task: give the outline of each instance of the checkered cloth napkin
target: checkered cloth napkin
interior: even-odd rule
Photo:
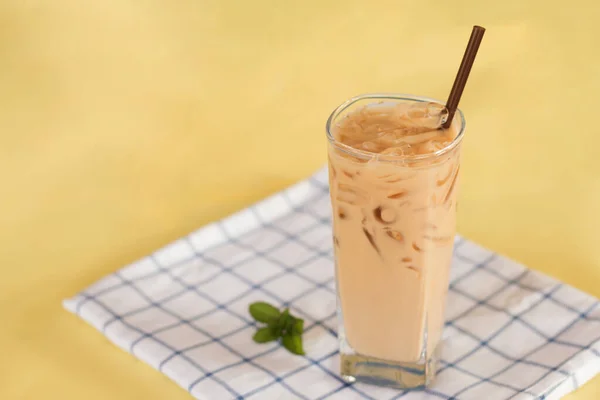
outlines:
[[[440,370],[435,385],[426,391],[401,391],[360,384],[346,384],[339,376],[339,359],[336,335],[336,305],[329,202],[326,171],[322,170],[309,179],[216,223],[208,225],[99,281],[64,303],[65,307],[88,322],[117,345],[165,374],[198,399],[218,400],[237,399],[343,399],[471,399],[475,400],[528,399],[558,399],[593,377],[600,369],[600,307],[597,299],[458,237],[453,261]],[[247,310],[250,303],[260,300],[290,307],[294,314],[305,319],[305,356],[293,356],[276,344],[255,344],[251,338],[256,328]]]

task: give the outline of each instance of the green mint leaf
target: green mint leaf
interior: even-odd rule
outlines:
[[[283,346],[290,352],[297,355],[303,355],[305,354],[303,349],[302,338],[300,335],[295,335],[287,333],[283,336],[282,341]]]
[[[301,335],[303,332],[304,321],[305,320],[296,318],[291,329],[291,332],[295,335]]]
[[[279,318],[272,320],[268,323],[268,327],[276,334],[279,336],[283,336],[285,326],[282,324],[283,320],[280,316]]]
[[[291,318],[287,319],[285,327],[285,333],[293,333],[293,328],[295,324],[296,318],[292,317],[289,317]]]
[[[256,343],[265,343],[277,340],[279,337],[279,335],[276,335],[271,329],[267,327],[268,328],[262,328],[260,329],[254,334],[253,339]]]
[[[255,302],[249,306],[249,312],[254,319],[259,322],[267,323],[272,320],[276,319],[280,317],[280,313],[278,309],[271,305],[265,302]]]
[[[289,314],[289,309],[286,308],[281,315],[279,319],[279,327],[283,333],[291,332],[290,331],[291,325],[293,324],[294,318],[294,317]]]
[[[305,353],[303,348],[302,335],[304,328],[304,319],[293,317],[290,312],[288,307],[281,312],[273,306],[264,302],[257,302],[249,305],[249,312],[256,321],[266,323],[267,326],[259,329],[253,336],[253,340],[258,343],[265,343],[275,341],[282,337],[281,343],[291,354],[304,355]]]
[[[273,318],[275,319],[271,319],[267,322],[267,326],[272,329],[277,330],[279,323],[280,318]]]

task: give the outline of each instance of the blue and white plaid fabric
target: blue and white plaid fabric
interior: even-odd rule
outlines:
[[[198,399],[218,400],[237,399],[343,399],[466,399],[480,400],[523,399],[557,399],[591,379],[600,369],[600,309],[598,301],[592,297],[458,237],[452,269],[441,368],[435,385],[430,390],[406,392],[359,384],[348,385],[339,378],[335,312],[336,308],[330,213],[326,171],[322,170],[311,178],[221,221],[208,225],[103,279],[64,303],[66,308],[90,323],[117,345],[165,374]],[[247,311],[248,304],[259,300],[289,306],[295,314],[305,319],[305,357],[293,356],[276,344],[255,344],[251,339],[256,328]]]

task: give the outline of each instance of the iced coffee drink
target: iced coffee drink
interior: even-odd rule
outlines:
[[[411,96],[368,95],[352,99],[335,110],[327,124],[330,188],[333,213],[333,228],[340,323],[341,373],[348,382],[357,380],[403,388],[421,387],[429,383],[435,373],[435,353],[440,341],[455,232],[460,146],[465,123],[459,111],[448,129],[440,128],[447,117],[446,109],[437,102]]]

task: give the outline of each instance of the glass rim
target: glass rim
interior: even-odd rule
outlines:
[[[421,102],[432,102],[440,104],[444,104],[442,101],[432,98],[407,94],[398,93],[366,93],[350,98],[333,110],[326,122],[326,135],[330,144],[334,146],[339,150],[351,156],[363,159],[392,162],[403,161],[419,161],[437,158],[447,153],[456,147],[462,140],[466,126],[466,122],[463,112],[458,108],[455,117],[459,116],[461,123],[460,129],[457,135],[447,146],[432,153],[427,154],[407,155],[384,155],[354,148],[338,141],[334,137],[331,131],[332,124],[337,117],[350,106],[361,100],[403,100]]]

